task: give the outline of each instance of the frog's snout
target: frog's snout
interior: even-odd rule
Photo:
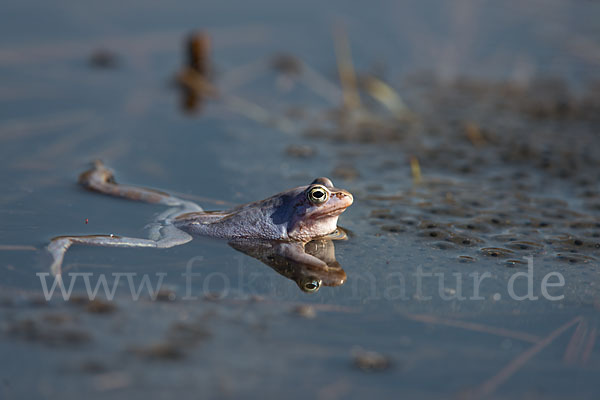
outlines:
[[[346,206],[347,207],[353,204],[353,196],[350,192],[343,190],[339,190],[334,194],[337,199],[343,202]]]

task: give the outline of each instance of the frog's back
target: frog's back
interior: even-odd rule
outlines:
[[[195,236],[208,236],[220,238],[256,238],[274,240],[287,240],[287,225],[290,219],[285,216],[277,221],[277,210],[281,207],[284,198],[276,196],[257,202],[246,204],[227,211],[186,213],[176,218],[174,222],[176,227]]]

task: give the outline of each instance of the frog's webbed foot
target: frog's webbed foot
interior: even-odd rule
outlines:
[[[135,248],[139,247],[148,248],[168,248],[184,244],[192,240],[191,236],[173,226],[164,226],[160,231],[160,236],[157,240],[126,237],[114,235],[97,235],[75,236],[62,236],[52,239],[47,248],[53,258],[53,262],[50,268],[51,272],[54,276],[61,275],[62,264],[66,251],[74,244],[79,244],[110,247],[116,247]]]

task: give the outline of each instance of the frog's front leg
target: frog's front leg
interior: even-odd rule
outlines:
[[[192,236],[180,230],[173,226],[163,226],[160,230],[160,236],[157,240],[125,237],[114,235],[96,235],[74,236],[61,236],[53,238],[47,248],[53,258],[53,262],[51,266],[51,272],[54,276],[61,275],[62,263],[66,252],[70,246],[76,243],[79,244],[110,247],[117,247],[134,248],[138,247],[151,248],[168,248],[184,244],[192,240]]]
[[[280,243],[274,247],[276,252],[283,257],[291,261],[295,264],[320,269],[327,269],[328,267],[327,263],[315,256],[306,252],[304,243],[294,242],[290,243]]]

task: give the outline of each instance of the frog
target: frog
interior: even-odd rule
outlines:
[[[229,240],[230,244],[243,242],[247,253],[249,242],[254,241],[264,248],[267,241],[274,250],[270,250],[295,263],[316,268],[327,269],[327,263],[305,250],[306,244],[317,239],[339,239],[345,236],[337,226],[338,218],[353,202],[353,195],[346,190],[335,187],[330,178],[322,177],[313,180],[310,184],[286,190],[262,200],[241,205],[225,211],[206,211],[196,203],[159,190],[117,183],[113,171],[104,165],[102,161],[96,160],[90,169],[81,174],[78,181],[85,189],[103,194],[149,203],[165,205],[167,210],[158,215],[150,225],[148,238],[127,237],[111,234],[57,236],[52,239],[47,248],[52,257],[51,271],[54,276],[60,276],[64,257],[68,249],[74,244],[112,247],[165,249],[185,244],[197,237],[208,237]]]

